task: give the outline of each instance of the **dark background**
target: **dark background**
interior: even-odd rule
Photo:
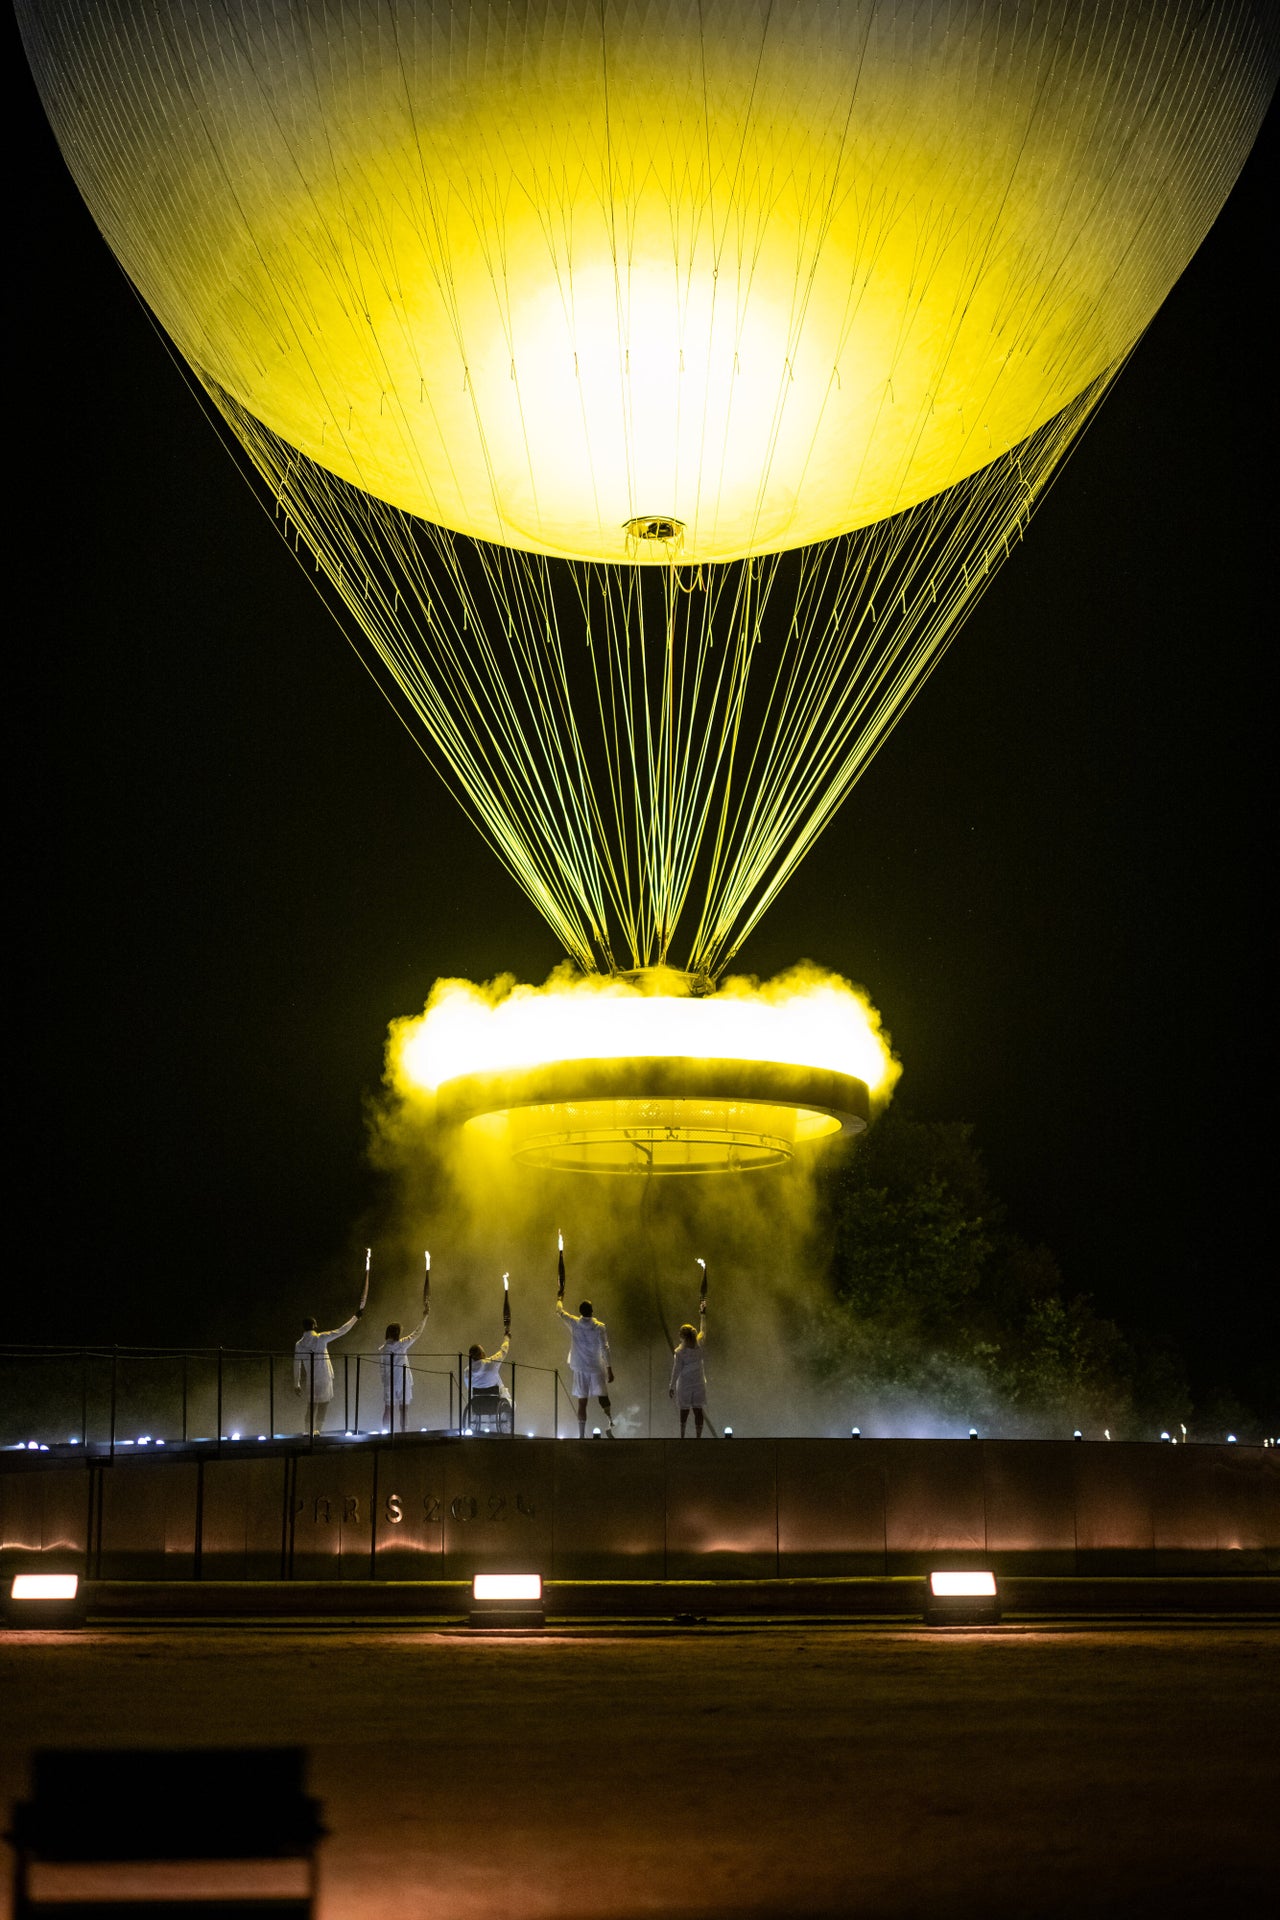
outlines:
[[[377,1089],[387,1020],[419,1008],[437,974],[544,976],[560,957],[554,939],[457,811],[285,550],[103,244],[63,168],[6,23],[17,258],[5,408],[11,424],[10,669],[15,771],[13,919],[9,1339],[290,1341],[300,1301],[341,1308],[379,1193],[365,1153],[365,1097]],[[806,956],[866,984],[907,1067],[899,1098],[916,1116],[971,1119],[1017,1230],[1054,1248],[1069,1284],[1135,1333],[1182,1347],[1200,1393],[1225,1384],[1259,1405],[1274,1399],[1269,836],[1266,823],[1274,522],[1274,113],[1236,191],[999,579],[896,734],[740,958],[763,976]]]

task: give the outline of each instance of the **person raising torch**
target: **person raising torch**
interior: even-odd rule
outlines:
[[[468,1404],[478,1398],[491,1402],[511,1403],[511,1395],[502,1377],[501,1369],[510,1348],[510,1315],[509,1274],[503,1274],[503,1313],[504,1337],[500,1345],[492,1354],[486,1355],[479,1344],[474,1344],[469,1348],[467,1360]]]
[[[679,1330],[679,1342],[674,1351],[669,1395],[676,1403],[679,1413],[680,1437],[685,1437],[689,1411],[694,1411],[695,1438],[702,1437],[706,1404],[705,1351],[707,1302],[706,1262],[699,1259],[697,1263],[702,1269],[698,1329],[686,1322]]]
[[[572,1377],[572,1391],[576,1401],[580,1439],[585,1437],[587,1403],[594,1395],[605,1413],[607,1438],[615,1438],[608,1387],[614,1381],[606,1326],[594,1317],[592,1302],[586,1299],[580,1303],[577,1315],[571,1314],[564,1304],[565,1278],[563,1235],[559,1234],[557,1313],[569,1323],[571,1347],[567,1357]]]
[[[422,1301],[423,1311],[419,1325],[409,1334],[403,1335],[400,1322],[388,1323],[384,1343],[378,1348],[383,1392],[383,1423],[388,1430],[394,1431],[394,1415],[398,1410],[400,1432],[405,1430],[407,1409],[413,1398],[413,1382],[409,1351],[424,1330],[429,1314],[430,1256],[429,1251],[425,1255],[425,1270]]]
[[[323,1431],[326,1415],[334,1396],[334,1368],[327,1348],[331,1342],[350,1332],[363,1315],[368,1295],[371,1249],[367,1249],[364,1289],[356,1312],[340,1326],[330,1331],[319,1331],[315,1317],[306,1318],[303,1332],[294,1347],[294,1394],[308,1399],[308,1430],[313,1433]]]

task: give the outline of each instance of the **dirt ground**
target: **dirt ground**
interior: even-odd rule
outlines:
[[[241,1626],[0,1635],[0,1783],[6,1812],[24,1791],[29,1747],[301,1743],[331,1834],[323,1849],[323,1920],[441,1920],[747,1916],[1241,1915],[1268,1911],[1280,1871],[1276,1783],[1280,1773],[1280,1627],[1208,1625],[944,1632],[791,1623],[637,1631],[596,1627],[510,1638],[445,1631]]]

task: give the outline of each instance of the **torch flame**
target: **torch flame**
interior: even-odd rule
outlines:
[[[458,979],[437,980],[422,1014],[392,1023],[388,1053],[388,1077],[404,1094],[431,1094],[459,1076],[516,1071],[564,1060],[671,1057],[780,1063],[843,1073],[863,1081],[878,1104],[887,1100],[900,1071],[876,1012],[864,994],[843,979],[805,964],[763,984],[746,977],[727,977],[714,994],[697,999],[673,983],[672,991],[645,991],[616,976],[580,976],[562,967],[540,988],[519,984],[508,974],[482,986]]]

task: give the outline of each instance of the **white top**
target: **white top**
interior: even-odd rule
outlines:
[[[567,1360],[570,1367],[581,1373],[606,1373],[612,1363],[605,1324],[596,1318],[586,1319],[570,1312],[557,1297],[556,1312],[569,1323],[571,1345]]]
[[[509,1335],[502,1342],[496,1352],[477,1361],[467,1360],[465,1377],[470,1391],[502,1386],[501,1367],[508,1353],[510,1341]]]
[[[412,1384],[409,1370],[408,1351],[425,1329],[426,1315],[413,1332],[395,1341],[385,1340],[378,1349],[384,1398],[400,1400],[407,1383],[410,1389]]]
[[[314,1383],[318,1397],[330,1397],[334,1378],[333,1365],[327,1350],[329,1342],[350,1332],[357,1323],[358,1315],[354,1315],[337,1328],[326,1332],[307,1330],[295,1344],[294,1385],[305,1390]],[[329,1393],[324,1395],[320,1389],[327,1385]]]
[[[681,1384],[691,1385],[699,1383],[705,1386],[705,1346],[706,1336],[704,1328],[697,1336],[697,1344],[688,1347],[683,1340],[674,1352],[670,1388],[678,1390]]]

